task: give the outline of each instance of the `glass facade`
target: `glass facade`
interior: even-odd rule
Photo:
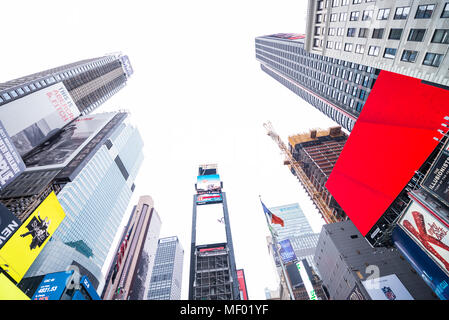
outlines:
[[[180,300],[181,296],[182,271],[184,251],[177,237],[171,237],[169,238],[163,238],[159,240],[156,256],[151,277],[150,285],[147,296],[147,300]]]
[[[75,179],[64,186],[57,196],[66,214],[66,217],[53,236],[52,241],[59,244],[46,246],[28,271],[27,277],[48,273],[63,271],[69,267],[72,260],[77,261],[94,275],[99,284],[98,293],[104,283],[104,268],[109,251],[114,249],[111,245],[125,212],[133,191],[133,182],[143,161],[143,142],[137,129],[123,122],[113,132],[110,137],[108,146],[102,145],[82,169]],[[117,157],[121,160],[128,174],[126,179],[123,170],[117,164]],[[76,250],[68,250],[69,247]],[[71,254],[76,251],[76,255]]]

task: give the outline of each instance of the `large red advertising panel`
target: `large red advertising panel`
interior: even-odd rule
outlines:
[[[434,137],[439,139],[442,135],[438,130],[448,131],[441,124],[449,113],[449,90],[425,84],[421,80],[382,70],[326,184],[328,189],[361,233],[365,236],[402,190],[438,144]]]

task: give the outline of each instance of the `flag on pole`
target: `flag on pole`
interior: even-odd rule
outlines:
[[[268,217],[271,223],[274,224],[280,224],[283,228],[284,226],[284,221],[279,217],[272,213],[265,205],[261,199],[261,202],[264,212]]]

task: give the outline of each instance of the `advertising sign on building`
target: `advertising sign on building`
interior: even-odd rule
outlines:
[[[78,118],[74,121],[64,127],[60,132],[38,147],[34,149],[23,158],[28,171],[33,170],[37,170],[59,168],[63,168],[82,150],[84,146],[88,144],[96,135],[113,117],[116,113],[103,113],[84,116]]]
[[[444,203],[449,207],[449,145],[448,142],[438,156],[422,183],[423,188],[425,189]]]
[[[237,271],[237,275],[239,286],[240,296],[241,300],[248,300],[245,277],[243,269],[238,269]]]
[[[315,291],[311,282],[309,276],[305,267],[306,262],[307,263],[305,259],[296,263],[296,266],[303,280],[303,282],[310,300],[317,300],[317,297]]]
[[[54,192],[52,192],[47,197],[25,221],[13,235],[4,245],[0,250],[0,264],[7,264],[9,269],[5,270],[15,281],[19,283],[33,262],[45,246],[64,218],[65,213]]]
[[[221,192],[221,185],[220,178],[218,174],[214,174],[216,175],[206,175],[198,176],[197,179],[197,184],[196,186],[198,194],[199,193]]]
[[[130,62],[129,57],[126,55],[120,57],[120,61],[125,72],[128,78],[129,77],[133,74],[133,69]]]
[[[398,224],[408,235],[413,240],[433,259],[446,274],[449,274],[449,238],[448,234],[449,228],[448,224],[431,211],[425,207],[411,195],[412,200],[399,221]]]
[[[71,271],[66,271],[49,274],[45,275],[41,283],[37,289],[32,297],[32,300],[60,300],[61,297],[65,289],[66,289],[67,283],[74,271],[70,270]]]
[[[196,201],[197,205],[201,205],[213,203],[221,203],[222,201],[222,197],[220,193],[208,193],[204,194],[199,194],[197,195],[197,199]]]
[[[30,298],[23,292],[11,281],[2,273],[0,273],[0,300],[30,300]]]
[[[81,114],[62,81],[53,85],[49,86],[3,105],[0,109],[0,118],[19,153],[22,156],[46,140],[64,126]]]
[[[93,286],[90,282],[87,276],[83,275],[80,281],[80,283],[87,292],[92,300],[101,300],[101,299],[97,293]]]
[[[196,225],[196,239],[195,241],[196,245],[201,245],[219,243],[227,243],[227,239],[225,223],[224,218],[223,208],[221,204],[211,204],[204,206],[197,206]]]
[[[286,240],[279,241],[279,252],[283,262],[285,264],[292,261],[296,260],[297,258],[294,251],[290,241],[289,239],[284,239]]]
[[[25,165],[23,161],[11,140],[1,121],[0,122],[0,190],[4,189],[11,182],[25,170]]]
[[[21,225],[21,221],[14,216],[7,208],[0,203],[0,248],[4,247],[3,246],[19,227]]]
[[[363,286],[367,291],[372,300],[414,300],[411,295],[399,279],[395,274],[389,275],[373,279],[362,281]]]

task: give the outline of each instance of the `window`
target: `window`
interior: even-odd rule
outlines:
[[[335,35],[335,28],[329,28],[328,31],[328,35],[332,35],[331,36]]]
[[[338,7],[339,5],[339,0],[332,0],[331,5],[333,7]]]
[[[362,21],[372,20],[370,19],[372,19],[373,11],[374,10],[364,10],[362,16]]]
[[[449,2],[447,3],[446,3],[443,9],[443,11],[441,15],[441,18],[448,18],[449,16]]]
[[[384,9],[379,9],[377,17],[377,20],[387,20],[389,16],[390,10],[391,9],[388,8]]]
[[[317,4],[317,10],[322,10],[324,7],[324,1],[322,0],[320,1],[318,1]]]
[[[332,22],[336,22],[338,18],[338,14],[337,13],[333,13],[332,15],[331,13],[330,20]]]
[[[344,34],[344,28],[337,28],[337,35],[339,36],[343,36]]]
[[[390,28],[390,33],[388,39],[396,40],[400,40],[402,33],[403,29],[398,29],[392,28],[391,30]]]
[[[353,11],[352,13],[351,11],[350,17],[350,21],[357,21],[359,17],[359,11]]]
[[[423,61],[423,65],[438,67],[440,64],[443,56],[442,54],[430,53],[426,53],[425,57]]]
[[[393,48],[385,48],[384,54],[384,58],[393,59],[394,59],[397,51],[397,49]]]
[[[349,4],[349,0],[342,0],[341,2],[341,6],[348,5]]]
[[[430,4],[428,5],[422,5],[418,6],[415,16],[415,19],[423,19],[430,18],[432,14],[435,7],[435,5],[434,4]]]
[[[372,38],[377,39],[381,39],[383,38],[383,34],[385,29],[384,28],[376,29],[377,28],[373,29]]]
[[[321,23],[322,21],[322,16],[324,15],[320,14],[317,14],[316,17],[316,23]]]
[[[332,49],[333,47],[333,42],[331,41],[327,41],[326,46],[326,48]]]
[[[347,12],[343,12],[341,13],[340,14],[339,19],[340,23],[342,21],[346,21],[347,17]]]
[[[359,33],[358,37],[361,38],[367,38],[369,30],[368,28],[360,28],[359,31]]]
[[[352,52],[352,50],[353,44],[351,43],[345,43],[344,49],[345,50],[343,51]]]
[[[316,36],[320,35],[320,32],[321,28],[319,27],[315,27],[315,31],[314,35]]]
[[[436,29],[432,38],[432,43],[443,43],[448,44],[449,42],[449,29]]]
[[[378,56],[380,48],[379,46],[370,46],[368,51],[368,55],[373,56]]]
[[[408,50],[404,50],[401,59],[401,61],[408,62],[412,62],[412,63],[416,61],[416,59],[418,52],[416,51]]]
[[[347,36],[350,37],[354,37],[356,32],[356,28],[348,28],[347,32]]]
[[[342,43],[340,42],[336,42],[335,44],[335,48],[336,50],[340,50],[342,47]]]
[[[313,46],[315,47],[319,47],[320,46],[320,42],[319,39],[314,39],[313,42]]]
[[[420,42],[423,40],[426,29],[411,29],[408,37],[408,41],[413,41]]]
[[[355,52],[361,54],[365,53],[364,52],[364,45],[358,44],[357,44],[355,48]]]
[[[358,238],[358,235],[351,235],[350,237],[351,239],[355,239]]]
[[[353,0],[353,4],[358,4],[362,3],[362,0]]]
[[[410,7],[397,7],[393,19],[398,20],[403,19],[407,19],[408,16],[410,11]]]

